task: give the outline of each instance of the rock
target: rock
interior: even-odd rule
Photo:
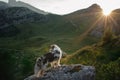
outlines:
[[[49,19],[50,18],[45,15],[41,14],[39,14],[27,8],[23,7],[11,7],[2,9],[0,4],[0,37],[4,35],[6,35],[6,38],[10,33],[11,35],[11,31],[18,32],[19,34],[18,30],[21,31],[19,29],[15,29],[18,27],[15,28],[16,25],[22,24],[35,23],[39,22],[40,23],[47,23]],[[16,34],[16,33],[12,35],[13,36],[17,35]]]
[[[79,64],[76,64],[72,65],[63,65],[57,68],[50,68],[46,70],[44,76],[42,77],[38,77],[38,78],[33,75],[28,77],[28,78],[23,79],[26,80],[94,80],[95,76],[95,68],[92,66],[86,66]]]
[[[46,12],[35,7],[27,3],[21,1],[13,0],[8,0],[9,2],[7,3],[11,6],[16,7],[24,7],[29,9],[40,14],[47,15],[49,13],[47,12]]]
[[[0,1],[0,10],[3,10],[8,8],[11,7],[11,6],[4,2]]]

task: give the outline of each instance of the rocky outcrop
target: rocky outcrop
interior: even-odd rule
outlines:
[[[95,68],[92,66],[86,66],[79,64],[76,64],[72,65],[62,65],[61,67],[57,68],[50,68],[46,70],[44,76],[42,77],[35,77],[34,75],[30,76],[29,77],[24,79],[25,80],[94,80],[95,76]]]
[[[1,21],[0,25],[0,29],[2,27],[6,27],[6,23],[8,26],[12,24],[12,25],[17,24],[25,23],[34,22],[46,22],[48,19],[47,18],[45,14],[44,16],[41,12],[41,14],[37,13],[36,12],[31,10],[28,8],[22,6],[20,7],[21,6],[17,7],[12,7],[8,4],[4,2],[1,2],[0,0],[0,23]]]
[[[18,2],[14,2],[16,3],[12,5],[18,7],[24,7],[29,9],[40,14],[46,15],[49,14],[49,13],[39,9],[29,4],[25,3],[21,1],[16,1]]]
[[[41,14],[38,14],[26,8],[22,7],[10,7],[12,8],[8,8],[6,9],[1,11],[0,13],[0,17],[5,19],[6,21],[7,19],[6,24],[8,20],[9,21],[12,21],[13,24],[16,24],[28,22],[39,22],[37,21],[41,22],[45,22],[47,18],[45,18],[47,17]]]
[[[9,5],[16,7],[24,7],[29,9],[40,14],[47,15],[48,13],[33,6],[27,3],[21,1],[13,0],[8,0]]]
[[[0,10],[2,10],[6,9],[10,7],[10,5],[4,2],[0,1]]]
[[[98,26],[94,28],[90,33],[91,36],[95,36],[95,37],[99,38],[103,36],[104,32],[103,24],[101,23],[100,23],[97,25]]]
[[[0,6],[0,31],[3,31],[1,32],[0,33],[0,37],[2,35],[8,35],[10,32],[10,35],[12,30],[13,32],[13,30],[10,29],[12,29],[15,27],[14,25],[26,23],[30,23],[35,22],[43,23],[48,21],[48,17],[42,14],[39,14],[35,12],[30,10],[30,9],[23,7],[5,7],[8,6],[4,4],[2,5],[1,5]],[[17,30],[15,29],[14,28],[15,32],[14,30],[15,34],[14,32],[15,35],[16,33],[17,32],[19,31],[15,31]],[[2,9],[1,6],[3,7]],[[1,2],[0,3],[1,4],[2,4]]]

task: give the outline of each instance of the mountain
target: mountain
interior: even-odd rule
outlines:
[[[111,32],[112,32],[117,35],[118,35],[120,34],[119,19],[120,13],[119,11],[120,9],[119,9],[112,11],[110,16],[106,17],[103,15],[102,10],[100,6],[96,4],[93,4],[93,5],[85,9],[74,12],[70,14],[64,16],[70,21],[70,22],[74,24],[74,26],[79,27],[83,26],[83,24],[85,29],[85,26],[88,30],[86,32],[91,35],[96,37],[100,37],[102,36],[104,31],[109,28],[111,28]],[[107,25],[105,29],[105,26],[105,18],[107,21]],[[107,27],[108,26],[110,27]]]
[[[117,33],[119,36],[120,32],[120,22],[119,24],[120,18],[119,19],[120,15],[120,9],[115,9],[117,10],[113,10],[111,14],[112,22],[114,24],[113,29],[113,31]]]
[[[90,14],[89,15],[97,13],[102,11],[101,7],[99,5],[95,4],[94,4],[89,7],[88,8],[79,10],[74,12],[67,15],[65,16],[73,16],[71,15],[76,16],[74,15],[82,16],[84,14],[92,13]]]
[[[10,0],[9,0],[9,4],[12,6],[17,7],[24,7],[36,12],[40,14],[42,14],[47,15],[48,13],[44,11],[34,7],[34,6],[31,5],[23,2],[22,1]]]
[[[103,16],[102,11],[102,10],[99,5],[95,4],[94,4],[89,7],[85,9],[80,10],[67,15],[61,16],[56,15],[52,14],[45,15],[39,14],[24,7],[11,7],[5,10],[1,11],[1,22],[3,23],[0,23],[1,27],[1,36],[3,37],[5,32],[5,36],[12,35],[12,37],[15,37],[17,31],[20,34],[16,35],[22,38],[26,37],[27,38],[37,37],[39,36],[40,38],[43,37],[47,38],[49,40],[50,38],[50,43],[59,42],[57,43],[62,45],[60,46],[64,46],[64,44],[66,45],[66,50],[71,52],[71,50],[78,49],[82,46],[86,45],[87,44],[92,44],[99,40],[102,36],[104,33],[104,22],[105,16]],[[119,18],[118,17],[114,17],[117,23],[118,23],[117,26],[118,28],[114,28],[114,26],[112,30],[116,33],[115,34],[119,35]],[[72,49],[68,49],[67,47],[70,46],[69,42],[74,42],[75,40],[75,46],[74,49]],[[8,25],[14,25],[14,29],[7,29],[11,31],[6,31],[6,26],[10,26]],[[65,43],[63,44],[60,43],[59,40],[63,42],[61,43]],[[81,46],[77,44],[81,42]],[[59,39],[54,41],[53,40],[57,38]],[[11,34],[11,32],[14,32],[14,34]],[[113,15],[116,16],[116,14]],[[118,13],[117,15],[119,15]],[[14,30],[16,31],[13,31]]]
[[[1,21],[3,21],[1,24],[1,30],[2,34],[1,34],[3,37],[4,31],[6,36],[9,34],[10,36],[10,34],[15,37],[16,33],[17,32],[20,33],[17,35],[22,37],[20,38],[23,38],[27,36],[30,38],[38,36],[41,37],[46,37],[49,41],[49,39],[51,40],[50,43],[57,42],[58,42],[59,45],[62,42],[59,42],[59,40],[66,44],[67,45],[66,48],[67,50],[65,51],[70,51],[71,53],[71,50],[74,51],[74,49],[68,49],[67,47],[70,46],[69,42],[74,42],[75,40],[75,47],[73,48],[78,49],[81,47],[87,44],[92,44],[100,39],[100,37],[102,37],[104,30],[104,23],[102,19],[106,18],[102,15],[102,10],[99,5],[95,4],[94,4],[89,7],[85,9],[80,10],[67,15],[61,16],[56,15],[52,14],[45,15],[39,14],[24,7],[12,7],[5,10],[1,11]],[[9,29],[7,30],[11,30],[10,32],[5,29],[3,29],[4,27],[9,25],[13,25],[17,28],[14,29]],[[113,32],[114,30],[115,34],[119,35],[119,29],[118,29],[113,27]],[[55,41],[53,40],[57,38],[59,39]],[[81,43],[81,46],[78,45],[78,43]],[[11,32],[15,32],[14,34],[11,34]],[[116,17],[116,19],[114,20],[120,19]],[[99,18],[103,18],[101,19],[99,21]],[[17,29],[17,31],[12,31],[14,30],[15,30]],[[64,46],[64,44],[62,44],[60,45]],[[118,28],[119,28],[119,24],[118,23]],[[117,15],[119,15],[118,13]]]
[[[120,53],[119,42],[120,29],[119,24],[120,11],[119,9],[115,10],[112,12],[110,18],[109,16],[107,17],[102,14],[102,10],[99,5],[95,4],[93,4],[93,5],[85,9],[79,10],[70,14],[61,16],[52,14],[45,15],[37,13],[27,8],[23,7],[10,7],[0,10],[0,50],[1,54],[0,57],[1,61],[0,64],[2,68],[0,76],[4,79],[2,80],[21,80],[25,78],[25,76],[27,76],[33,73],[32,70],[34,66],[34,62],[38,56],[40,56],[45,53],[47,53],[51,44],[56,44],[60,46],[62,50],[68,54],[68,58],[64,58],[68,61],[63,61],[63,63],[79,63],[93,65],[97,68],[96,72],[97,70],[98,75],[96,75],[97,80],[101,80],[101,76],[105,80],[109,79],[110,80],[119,80],[119,72],[116,72],[120,69],[118,64],[120,55],[117,53]],[[106,20],[107,22],[107,26],[104,26],[105,22]],[[109,74],[107,73],[113,73],[112,75],[108,76]],[[114,73],[112,71],[113,69]]]
[[[12,7],[8,4],[3,2],[0,2],[1,6],[0,4],[1,8],[0,6],[0,23],[1,21],[0,26],[0,36],[6,36],[6,34],[11,35],[15,35],[17,31],[18,33],[19,30],[13,25],[25,23],[38,22],[42,22],[40,23],[45,22],[47,22],[48,19],[45,15],[37,13],[27,8],[23,7]]]
[[[6,3],[1,1],[0,2],[0,10],[2,10],[10,7],[11,6]]]
[[[89,7],[85,9],[80,10],[67,15],[65,15],[65,18],[69,21],[75,26],[78,28],[76,29],[82,29],[83,33],[85,31],[89,34],[93,29],[101,24],[102,23],[98,23],[97,25],[96,21],[102,16],[102,10],[100,6],[96,4],[94,4]]]
[[[119,25],[120,18],[119,20],[120,14],[120,9],[115,9],[117,10],[113,10],[109,16],[105,17],[106,16],[101,16],[101,18],[98,22],[100,23],[96,25],[96,28],[91,31],[91,35],[98,36],[100,36],[101,37],[104,33],[105,32],[107,31],[108,33],[108,31],[115,34],[116,35],[120,35],[120,26],[119,28],[120,24]]]

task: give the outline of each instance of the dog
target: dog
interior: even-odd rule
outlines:
[[[60,63],[60,61],[62,57],[62,51],[60,47],[58,45],[54,44],[50,46],[49,52],[38,58],[37,57],[36,63],[34,69],[34,73],[36,77],[40,77],[43,76],[44,72],[47,67],[48,64],[51,64],[51,67],[55,68],[61,66]]]

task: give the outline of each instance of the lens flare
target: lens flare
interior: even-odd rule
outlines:
[[[108,16],[111,14],[111,10],[103,10],[103,15]]]

